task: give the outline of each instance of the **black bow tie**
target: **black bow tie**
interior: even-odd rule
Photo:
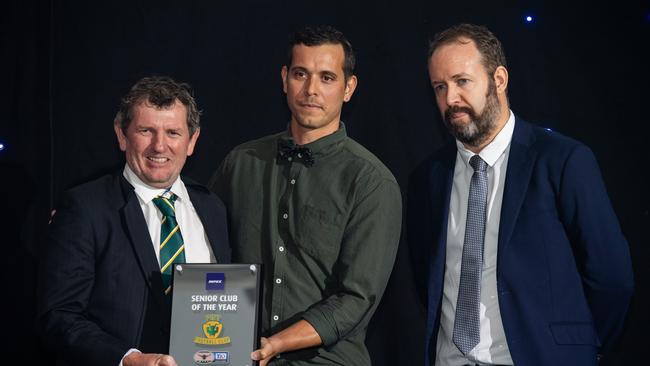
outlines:
[[[309,167],[314,164],[314,159],[311,152],[309,148],[303,147],[296,145],[292,140],[288,140],[278,139],[278,161],[291,161],[295,160],[300,161],[306,166]]]

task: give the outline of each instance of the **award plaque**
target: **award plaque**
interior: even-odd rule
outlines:
[[[250,359],[250,353],[259,347],[258,326],[261,289],[261,266],[257,264],[175,264],[173,271],[173,286],[170,343],[169,354],[174,357],[179,366],[210,365],[251,366],[258,363]]]

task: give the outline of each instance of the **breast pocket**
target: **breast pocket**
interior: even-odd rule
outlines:
[[[323,263],[333,263],[338,256],[339,251],[342,238],[342,219],[341,215],[332,213],[314,206],[305,205],[301,207],[296,224],[296,244],[306,252],[312,256],[318,257]]]

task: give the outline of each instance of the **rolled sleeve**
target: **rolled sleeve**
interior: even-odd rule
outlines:
[[[365,329],[382,296],[390,276],[395,259],[401,231],[402,203],[399,187],[394,181],[382,180],[376,187],[359,200],[352,213],[345,229],[338,261],[334,272],[339,283],[338,291],[310,307],[301,317],[311,324],[319,334],[324,345],[328,346],[360,329]]]

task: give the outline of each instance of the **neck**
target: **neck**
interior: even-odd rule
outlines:
[[[339,128],[340,122],[338,119],[327,124],[327,125],[314,129],[306,128],[300,125],[293,119],[291,121],[290,128],[291,134],[294,141],[297,145],[305,145],[336,132]]]

